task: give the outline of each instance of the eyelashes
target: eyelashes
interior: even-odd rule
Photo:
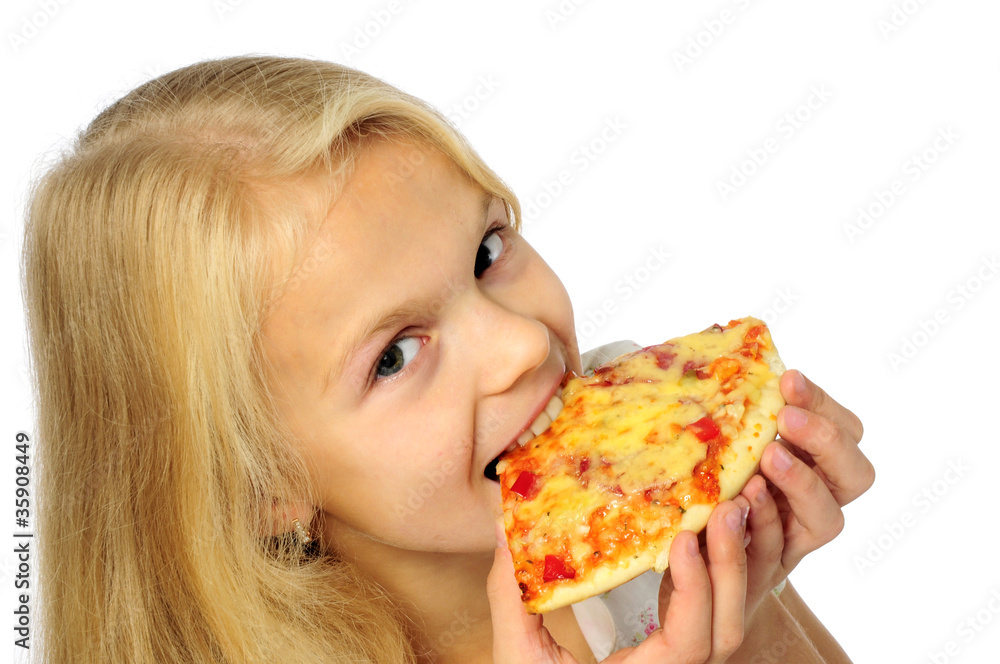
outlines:
[[[374,375],[376,380],[397,374],[410,364],[423,344],[418,337],[401,337],[392,342],[383,352],[374,368]]]
[[[370,371],[370,382],[374,384],[397,375],[406,370],[418,354],[427,339],[409,334],[396,337],[382,350]],[[493,224],[485,233],[477,249],[473,271],[475,278],[479,279],[504,256],[510,243],[506,231],[510,226],[502,221]]]
[[[498,225],[494,225],[486,233],[480,243],[475,261],[474,274],[477,279],[499,259],[507,245],[507,241],[500,233],[502,226]]]

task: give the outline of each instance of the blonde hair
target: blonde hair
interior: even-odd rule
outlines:
[[[305,473],[269,398],[259,333],[276,283],[275,264],[297,253],[307,221],[330,205],[311,183],[316,172],[344,174],[369,137],[406,138],[439,149],[488,192],[503,200],[516,227],[521,215],[514,195],[436,110],[379,80],[347,67],[310,60],[262,57],[225,59],[194,64],[144,84],[102,112],[32,191],[24,250],[25,294],[37,404],[40,573],[39,644],[46,662],[414,662],[414,630],[390,597],[329,551],[309,552],[289,537],[276,546],[262,534],[274,499],[311,494]]]

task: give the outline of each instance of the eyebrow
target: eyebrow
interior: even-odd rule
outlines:
[[[352,363],[363,346],[367,344],[371,338],[391,328],[397,327],[406,321],[412,319],[433,308],[435,304],[448,299],[453,292],[449,286],[437,297],[423,297],[415,298],[365,317],[359,333],[351,338],[346,347],[347,351],[332,365],[321,391],[321,395],[326,393],[335,378],[342,376],[345,368]],[[489,214],[495,195],[485,191],[480,204],[481,221],[480,226],[485,227],[489,220]]]

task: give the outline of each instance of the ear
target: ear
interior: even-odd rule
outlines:
[[[314,509],[310,501],[286,501],[275,499],[272,504],[272,508],[269,531],[265,535],[276,536],[295,531],[294,521],[298,520],[299,524],[308,531],[314,514]]]

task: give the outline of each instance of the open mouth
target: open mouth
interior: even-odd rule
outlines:
[[[499,481],[499,477],[497,473],[497,465],[499,461],[502,454],[496,457],[488,464],[484,470],[484,476],[488,479],[495,481]]]
[[[545,407],[525,430],[521,432],[515,440],[489,463],[484,470],[484,476],[493,481],[500,481],[497,472],[497,465],[504,454],[526,444],[526,443],[539,435],[547,429],[560,413],[563,407],[563,403],[560,396],[562,391],[560,390],[553,395]]]

